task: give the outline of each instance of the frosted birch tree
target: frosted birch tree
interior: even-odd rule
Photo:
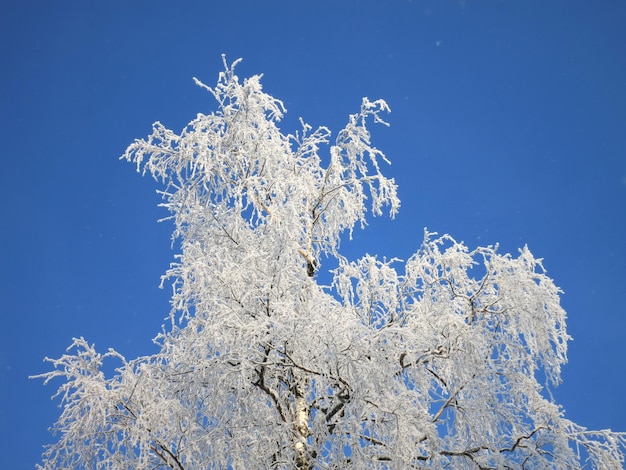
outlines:
[[[155,339],[160,348],[157,354],[130,360],[113,350],[101,354],[83,338],[75,339],[65,356],[50,360],[53,370],[40,376],[47,382],[59,377],[62,413],[54,428],[59,440],[45,451],[41,468],[154,469],[310,469],[314,468],[455,469],[622,468],[625,433],[590,431],[568,420],[546,390],[558,384],[567,349],[566,315],[560,304],[560,291],[526,247],[516,256],[499,253],[496,246],[469,248],[449,236],[426,232],[417,252],[405,262],[368,256],[352,262],[341,255],[340,246],[370,215],[395,214],[400,206],[395,182],[380,172],[388,158],[371,144],[367,124],[382,123],[387,103],[365,99],[333,141],[327,127],[315,129],[302,121],[299,131],[285,135],[277,126],[285,111],[282,102],[263,92],[259,75],[240,81],[226,59],[215,88],[200,83],[217,101],[216,112],[198,115],[179,135],[157,121],[149,138],[131,143],[123,157],[162,183],[163,206],[170,211],[180,252],[162,282],[174,286],[169,321]],[[104,360],[118,361],[116,372],[108,377],[101,371]],[[326,286],[321,284],[319,270],[333,268]]]

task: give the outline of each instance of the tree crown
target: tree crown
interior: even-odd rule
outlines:
[[[157,336],[159,353],[129,361],[113,350],[102,356],[82,338],[73,340],[76,351],[53,360],[54,370],[42,375],[47,381],[60,376],[66,381],[58,388],[64,407],[56,428],[62,438],[44,455],[44,467],[145,468],[386,468],[578,468],[584,460],[597,468],[622,468],[625,434],[606,431],[592,432],[567,420],[541,386],[558,385],[567,350],[566,315],[560,304],[559,290],[526,246],[515,256],[499,253],[496,245],[471,249],[449,236],[426,232],[420,249],[399,270],[400,260],[381,260],[371,254],[353,262],[340,255],[340,238],[387,208],[392,217],[399,208],[396,184],[380,172],[386,156],[371,144],[367,122],[384,123],[380,114],[390,111],[385,101],[365,99],[330,146],[330,132],[325,126],[314,130],[302,120],[300,131],[285,136],[277,126],[285,111],[283,103],[262,91],[259,75],[239,82],[234,64],[225,66],[214,89],[196,81],[217,99],[217,112],[198,115],[179,135],[157,122],[150,137],[133,142],[122,157],[163,183],[163,206],[170,211],[181,251],[164,277],[174,283],[170,326]],[[337,260],[330,286],[319,286],[315,274],[325,258]],[[103,376],[101,362],[111,356],[122,362],[113,378]]]

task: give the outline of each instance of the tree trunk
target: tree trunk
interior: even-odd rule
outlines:
[[[309,424],[309,416],[310,410],[306,398],[306,378],[297,379],[297,384],[294,388],[294,448],[296,455],[296,470],[308,470],[312,468],[310,460],[310,455],[308,451],[307,439],[310,434]]]

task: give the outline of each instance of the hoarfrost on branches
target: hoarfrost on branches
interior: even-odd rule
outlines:
[[[64,409],[55,427],[60,439],[45,452],[42,468],[389,468],[579,468],[584,464],[603,469],[621,469],[626,435],[609,431],[590,431],[567,420],[543,388],[558,385],[567,350],[566,316],[559,302],[560,291],[525,246],[517,256],[499,253],[494,246],[471,249],[447,235],[426,232],[420,248],[406,263],[369,256],[353,262],[340,255],[340,238],[366,223],[367,215],[395,214],[400,205],[394,181],[380,172],[387,157],[370,143],[369,121],[383,123],[382,114],[389,111],[386,102],[365,100],[331,145],[331,131],[301,122],[301,130],[286,136],[277,126],[285,111],[282,102],[263,92],[259,75],[240,82],[234,64],[225,66],[214,89],[201,83],[217,100],[217,112],[198,115],[179,135],[157,122],[149,138],[131,143],[123,157],[164,184],[162,205],[170,211],[181,251],[162,281],[173,283],[171,326],[155,337],[161,352],[129,361],[114,351],[101,355],[83,339],[75,339],[67,355],[51,361],[55,369],[40,376],[47,382],[60,376],[64,381],[58,392]],[[336,260],[331,286],[318,285],[315,274],[329,260]],[[105,377],[101,369],[104,358],[120,361],[113,377]]]

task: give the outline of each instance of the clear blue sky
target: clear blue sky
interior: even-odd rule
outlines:
[[[569,418],[585,426],[626,431],[626,339],[626,11],[623,0],[437,1],[165,1],[3,1],[0,17],[0,119],[2,139],[0,262],[0,441],[3,445],[2,467],[14,469],[33,468],[44,444],[53,441],[47,430],[61,411],[49,399],[59,382],[47,387],[26,377],[47,370],[41,358],[61,356],[73,336],[84,336],[103,351],[112,346],[129,358],[154,352],[151,342],[168,313],[170,289],[158,290],[159,278],[172,258],[169,224],[155,222],[166,214],[157,207],[156,182],[136,174],[133,166],[117,160],[129,143],[149,133],[156,119],[178,131],[198,113],[215,109],[210,95],[193,84],[192,75],[212,86],[222,66],[220,54],[244,59],[237,72],[242,77],[263,72],[265,90],[283,100],[289,112],[283,126],[293,132],[299,115],[314,126],[326,125],[337,131],[365,97],[385,99],[391,107],[390,128],[375,129],[374,141],[394,163],[385,172],[397,179],[403,204],[397,220],[377,219],[346,248],[353,257],[367,252],[406,258],[419,247],[425,225],[432,231],[447,232],[471,246],[500,243],[502,250],[514,252],[526,243],[565,292],[562,301],[569,315],[570,362],[563,371],[564,384],[554,392]]]

